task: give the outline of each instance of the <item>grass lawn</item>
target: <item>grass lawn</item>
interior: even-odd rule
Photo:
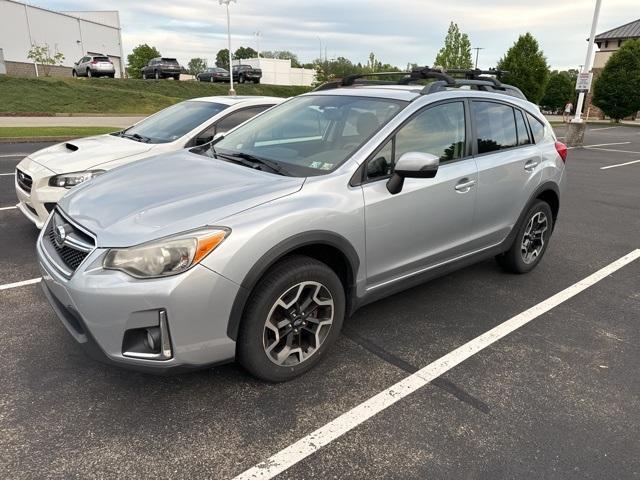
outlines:
[[[150,114],[185,99],[204,96],[227,95],[229,85],[220,83],[204,83],[191,81],[117,79],[95,78],[90,79],[56,78],[35,78],[0,76],[0,113],[21,114],[82,113],[109,114]],[[263,95],[283,97],[293,96],[309,91],[310,87],[244,84],[235,86],[238,95]]]
[[[5,138],[19,138],[42,137],[82,137],[110,133],[122,129],[115,127],[0,127],[0,139]]]

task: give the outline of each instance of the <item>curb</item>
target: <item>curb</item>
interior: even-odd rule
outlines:
[[[82,136],[59,136],[55,137],[49,136],[43,136],[39,137],[12,137],[0,138],[0,144],[9,144],[28,143],[32,143],[51,142],[56,143],[63,142],[80,138],[85,138]]]

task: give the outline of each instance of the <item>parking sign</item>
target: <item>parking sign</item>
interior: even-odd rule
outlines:
[[[587,92],[590,90],[593,74],[589,72],[590,73],[579,73],[577,78],[576,85],[576,91],[583,91]]]

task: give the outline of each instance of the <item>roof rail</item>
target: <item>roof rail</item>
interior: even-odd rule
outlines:
[[[479,90],[502,93],[527,100],[524,94],[516,87],[502,83],[500,80],[507,71],[496,69],[483,70],[477,69],[453,69],[445,70],[439,67],[430,67],[426,66],[415,68],[410,72],[378,72],[346,75],[343,79],[324,83],[313,91],[319,91],[358,85],[406,85],[428,79],[437,80],[425,86],[420,93],[424,95],[462,86],[474,87]],[[368,77],[400,77],[397,81],[380,79],[369,81]],[[465,78],[455,78],[461,75]]]

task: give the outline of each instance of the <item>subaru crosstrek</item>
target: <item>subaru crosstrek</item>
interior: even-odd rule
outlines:
[[[164,155],[126,165],[78,186],[62,199],[47,221],[37,244],[45,294],[67,329],[90,354],[108,363],[156,373],[193,369],[237,359],[253,375],[271,381],[285,381],[312,368],[326,353],[339,334],[344,318],[366,303],[491,256],[510,272],[525,273],[537,266],[546,251],[558,215],[565,178],[566,149],[536,106],[521,98],[520,92],[493,79],[451,80],[448,76],[433,74],[438,80],[428,86],[347,81],[290,99],[205,146]]]

